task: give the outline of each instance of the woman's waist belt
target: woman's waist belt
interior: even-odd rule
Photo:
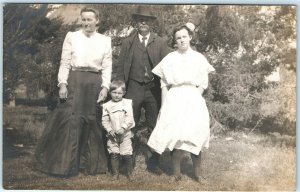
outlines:
[[[89,67],[72,67],[72,70],[75,71],[87,72],[100,73],[101,71],[97,69]]]
[[[177,85],[171,85],[171,88],[178,87],[193,87],[198,88],[199,86],[200,85],[186,84],[179,84]]]

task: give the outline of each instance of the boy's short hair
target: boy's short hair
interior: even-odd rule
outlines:
[[[83,9],[82,7],[80,14],[82,14],[84,12],[93,12],[95,15],[97,20],[98,18],[99,20],[99,14],[98,10],[95,9],[91,7],[84,7]]]
[[[122,89],[125,94],[126,90],[126,86],[124,81],[120,80],[113,80],[110,85],[110,89],[109,90],[110,92],[119,88],[123,88]]]

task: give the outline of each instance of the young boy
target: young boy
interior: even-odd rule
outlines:
[[[109,91],[112,99],[103,105],[102,124],[108,134],[107,133],[108,138],[107,145],[111,160],[112,172],[113,180],[117,180],[119,176],[119,164],[120,154],[124,159],[127,172],[127,178],[131,181],[132,172],[133,168],[132,151],[133,151],[132,146],[131,138],[134,136],[131,130],[135,125],[134,119],[133,117],[132,100],[123,98],[126,91],[125,82],[118,80],[116,80],[111,83]]]

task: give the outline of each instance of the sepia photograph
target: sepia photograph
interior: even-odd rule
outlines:
[[[297,5],[223,4],[166,4],[126,3],[56,4],[3,3],[3,60],[2,189],[7,190],[96,190],[149,191],[296,191],[296,79]]]

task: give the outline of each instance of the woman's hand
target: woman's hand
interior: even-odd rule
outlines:
[[[99,94],[97,102],[98,103],[105,100],[107,96],[108,92],[108,89],[105,87],[103,87]]]
[[[63,83],[61,84],[60,85],[59,94],[59,98],[62,99],[67,99],[68,94],[67,85]]]
[[[168,87],[166,86],[164,87],[162,87],[161,90],[161,107],[163,104],[168,91]]]
[[[204,88],[200,86],[198,88],[200,92],[201,96],[203,94],[204,90]]]

